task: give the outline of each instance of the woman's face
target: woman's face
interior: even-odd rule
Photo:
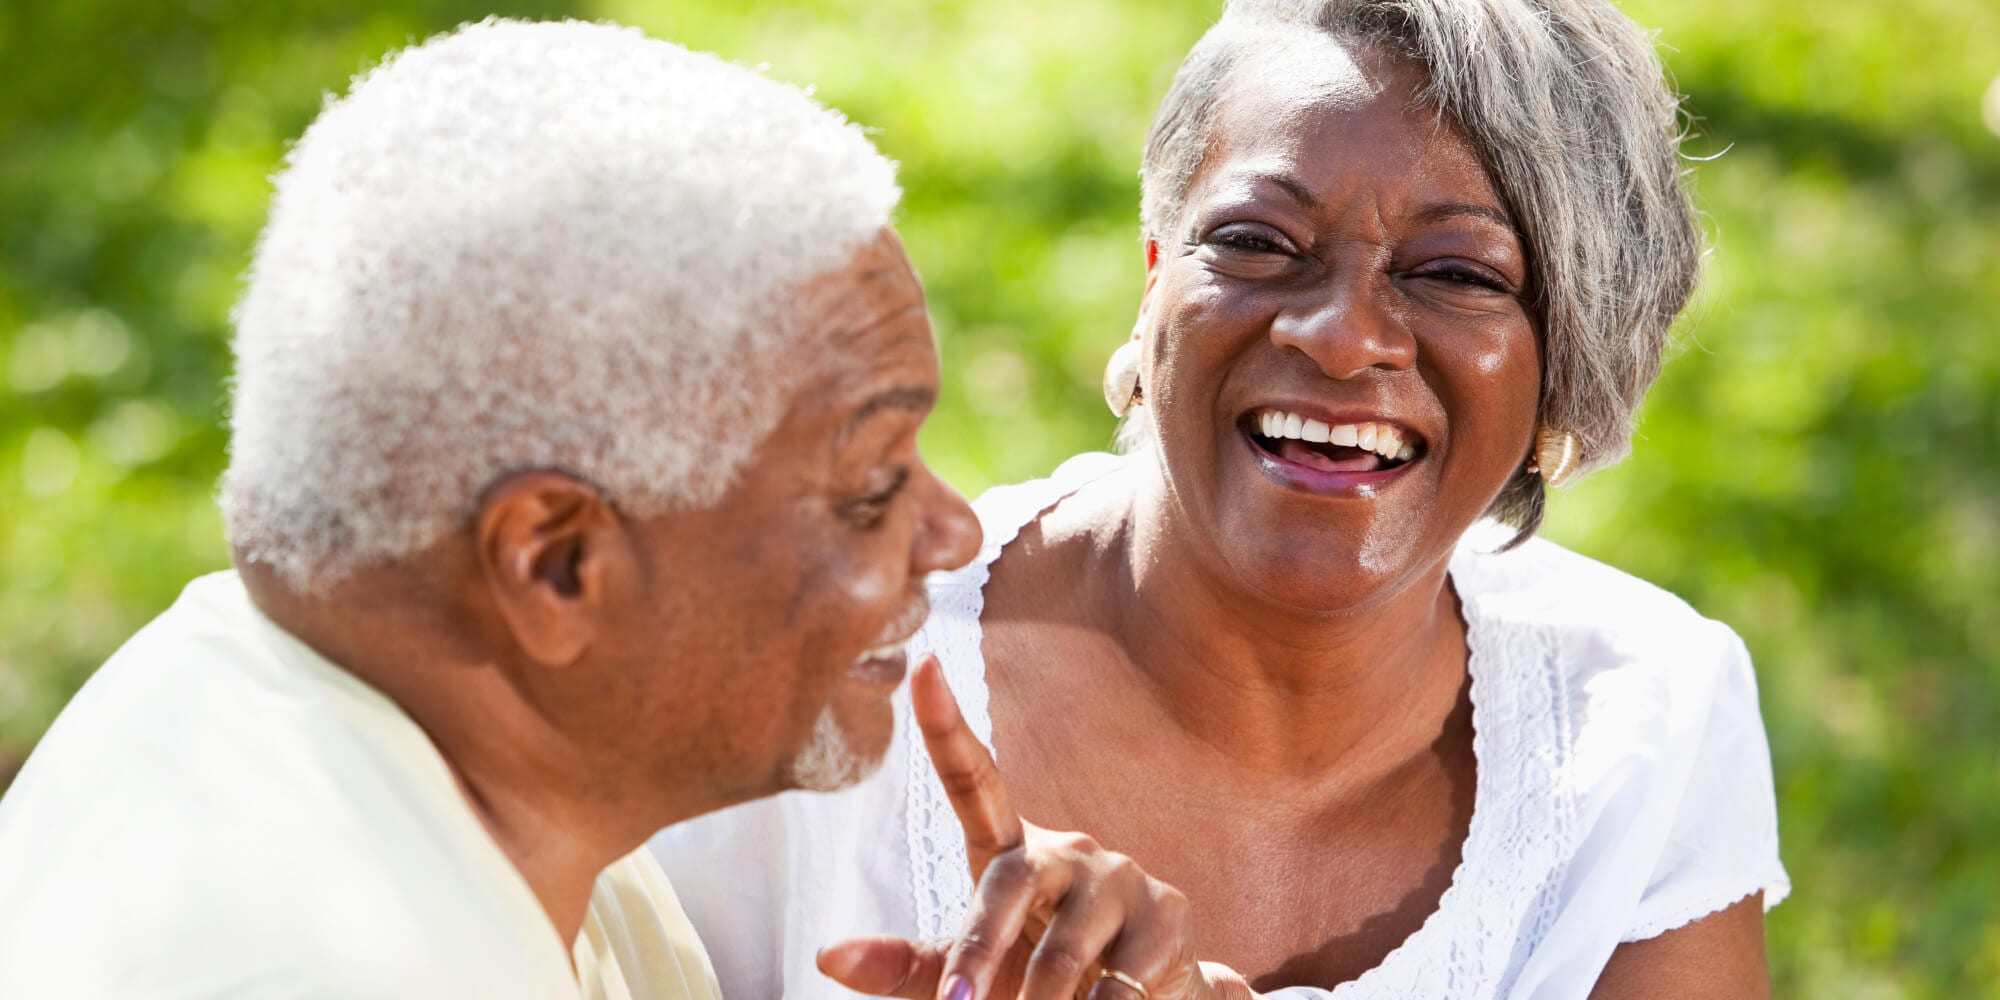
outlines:
[[[1323,35],[1251,46],[1220,101],[1209,150],[1190,187],[1179,230],[1149,252],[1149,284],[1142,320],[1147,350],[1142,375],[1171,495],[1197,538],[1186,540],[1269,600],[1307,610],[1357,610],[1384,601],[1438,566],[1524,460],[1532,436],[1539,393],[1539,346],[1527,300],[1532,265],[1506,207],[1463,132],[1416,101],[1422,71]]]

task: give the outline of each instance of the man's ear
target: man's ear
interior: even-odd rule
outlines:
[[[594,486],[558,472],[537,470],[513,475],[488,490],[475,517],[474,532],[480,569],[493,600],[523,654],[540,666],[565,667],[581,658],[606,622],[612,584],[633,579],[631,540],[613,509]]]

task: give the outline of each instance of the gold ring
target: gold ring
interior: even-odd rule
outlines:
[[[1111,979],[1129,988],[1137,993],[1141,1000],[1149,1000],[1150,994],[1146,986],[1135,978],[1122,972],[1108,968],[1101,970],[1099,979]]]

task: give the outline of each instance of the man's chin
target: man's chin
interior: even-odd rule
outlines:
[[[818,717],[805,745],[794,759],[790,768],[790,786],[797,789],[820,792],[830,792],[850,787],[866,779],[879,767],[887,749],[887,738],[869,741],[872,745],[861,745],[841,722],[840,713],[829,703]]]

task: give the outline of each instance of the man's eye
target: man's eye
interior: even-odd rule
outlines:
[[[908,469],[897,469],[888,484],[882,488],[851,499],[843,503],[839,509],[842,517],[860,526],[871,526],[880,521],[907,481]]]

